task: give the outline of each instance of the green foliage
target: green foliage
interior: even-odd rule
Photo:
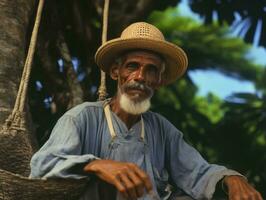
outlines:
[[[196,96],[194,99],[194,105],[197,109],[198,111],[204,115],[214,124],[218,122],[222,119],[224,114],[224,110],[221,108],[222,102],[222,100],[218,97],[211,93],[209,93],[206,97]]]
[[[205,25],[188,17],[183,17],[178,15],[178,10],[174,8],[170,8],[163,12],[158,11],[153,12],[149,19],[150,22],[154,24],[162,30],[168,40],[184,48],[188,55],[189,61],[189,69],[215,69],[233,77],[241,79],[245,79],[253,81],[257,81],[262,73],[262,69],[261,66],[255,64],[246,57],[250,46],[244,43],[242,39],[230,37],[228,26],[220,26],[217,24]]]
[[[266,172],[265,166],[266,160],[266,156],[265,152],[266,148],[266,97],[245,93],[239,93],[234,95],[222,106],[227,110],[223,119],[219,123],[215,129],[215,134],[217,139],[214,143],[214,147],[221,160],[225,163],[231,164],[229,165],[239,170],[244,174],[256,185],[259,190],[265,194]]]
[[[240,39],[230,37],[228,27],[215,24],[206,26],[190,18],[179,16],[177,9],[170,8],[163,12],[155,12],[150,16],[149,21],[154,24],[162,30],[168,40],[182,47],[188,55],[189,61],[189,66],[188,70],[200,69],[202,70],[215,69],[227,75],[240,79],[246,79],[254,82],[259,89],[260,96],[251,94],[236,94],[225,102],[212,94],[202,97],[197,96],[197,88],[188,76],[183,77],[172,85],[160,89],[153,99],[153,110],[159,112],[165,116],[179,129],[183,132],[186,140],[193,144],[209,162],[214,163],[222,164],[237,170],[246,175],[253,184],[265,195],[266,175],[266,170],[265,166],[266,160],[266,118],[265,93],[266,89],[265,82],[265,70],[260,66],[255,64],[247,58],[246,54],[248,53],[250,46],[246,44]]]
[[[204,15],[204,22],[207,24],[213,23],[214,20],[216,20],[216,23],[223,24],[225,21],[229,24],[233,24],[233,29],[240,35],[244,36],[245,41],[252,43],[256,34],[259,33],[259,42],[258,40],[260,46],[265,46],[266,42],[265,27],[265,22],[266,18],[265,11],[266,2],[258,0],[258,1],[243,0],[217,1],[208,1],[190,0],[189,2],[191,9],[195,12],[199,14],[203,17]],[[257,26],[261,22],[262,29],[260,30],[257,29]],[[239,15],[239,18],[236,23],[234,23],[236,19],[235,14]],[[217,15],[214,18],[214,12]],[[248,20],[248,26],[246,23]]]
[[[209,132],[210,127],[212,127],[212,120],[216,120],[210,113],[214,111],[218,105],[214,105],[220,101],[215,97],[211,97],[209,100],[213,104],[213,108],[208,108],[208,113],[204,112],[204,108],[208,104],[208,99],[197,97],[196,99],[197,88],[191,81],[188,76],[185,78],[180,80],[175,84],[159,89],[153,99],[152,105],[153,110],[160,113],[165,116],[179,129],[184,133],[185,139],[198,149],[202,154],[206,158],[210,161],[213,162],[217,161],[217,158],[212,148],[210,148],[211,143],[210,136],[211,132]]]

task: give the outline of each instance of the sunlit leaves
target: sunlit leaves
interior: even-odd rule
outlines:
[[[198,97],[198,96],[194,98],[194,106],[196,106],[197,110],[204,115],[214,124],[220,121],[224,115],[224,111],[222,108],[221,110],[222,100],[220,99],[216,96],[210,93],[205,97]]]
[[[219,26],[218,23],[206,26],[190,18],[179,16],[178,9],[168,9],[164,12],[154,12],[151,16],[149,20],[163,31],[167,39],[182,47],[188,55],[189,61],[189,65],[188,70],[198,69],[205,70],[212,68],[232,77],[239,79],[245,79],[254,82],[258,89],[257,94],[251,94],[243,93],[233,95],[225,102],[214,95],[210,94],[205,97],[197,97],[197,88],[187,75],[172,85],[160,89],[153,100],[153,109],[167,117],[175,126],[183,132],[186,139],[191,143],[211,162],[219,163],[238,170],[248,177],[250,181],[257,185],[258,189],[263,193],[263,187],[266,183],[266,170],[265,166],[266,160],[266,100],[264,95],[266,94],[266,72],[263,67],[255,64],[246,56],[249,50],[250,46],[246,44],[240,39],[230,37],[228,27],[224,26]]]
[[[253,81],[257,81],[262,73],[263,69],[260,66],[256,65],[246,57],[250,46],[246,44],[239,38],[234,38],[229,35],[229,28],[225,26],[220,26],[216,24],[209,25],[207,26],[202,24],[202,23],[188,17],[178,16],[178,10],[175,8],[170,8],[163,12],[156,11],[150,16],[149,20],[163,31],[167,39],[184,48],[188,55],[189,59],[189,69],[216,69],[225,74],[240,79],[245,79]]]

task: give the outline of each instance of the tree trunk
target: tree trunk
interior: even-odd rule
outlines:
[[[11,112],[13,108],[17,93],[18,89],[19,82],[21,77],[22,69],[24,63],[26,50],[27,46],[27,40],[26,42],[28,27],[30,22],[29,20],[33,13],[34,7],[34,0],[0,0],[0,42],[0,60],[1,64],[0,69],[0,126],[2,125],[7,117]]]
[[[67,72],[67,81],[70,93],[70,101],[68,105],[68,109],[69,109],[83,102],[83,92],[81,87],[78,81],[77,76],[73,68],[73,66],[70,54],[69,49],[62,34],[60,34],[58,40],[58,48],[64,61],[66,70]]]

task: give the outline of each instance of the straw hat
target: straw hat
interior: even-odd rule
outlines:
[[[163,35],[158,28],[150,24],[143,22],[138,22],[130,25],[124,30],[119,38],[113,39],[103,44],[97,51],[95,55],[95,59],[98,66],[104,71],[108,73],[112,63],[117,57],[124,52],[129,50],[140,49],[149,50],[157,53],[163,57],[165,61],[165,71],[163,75],[164,85],[174,82],[175,80],[183,75],[187,68],[188,62],[187,57],[185,53],[181,48],[177,46],[172,43],[166,41]]]

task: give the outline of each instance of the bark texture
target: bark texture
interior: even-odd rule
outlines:
[[[18,89],[18,85],[20,80],[21,75],[25,57],[25,51],[27,42],[26,40],[27,36],[27,32],[29,24],[29,20],[33,13],[34,4],[35,0],[13,0],[12,3],[8,0],[1,0],[0,3],[0,48],[0,90],[0,125],[2,125],[5,120],[12,110],[13,108]]]

